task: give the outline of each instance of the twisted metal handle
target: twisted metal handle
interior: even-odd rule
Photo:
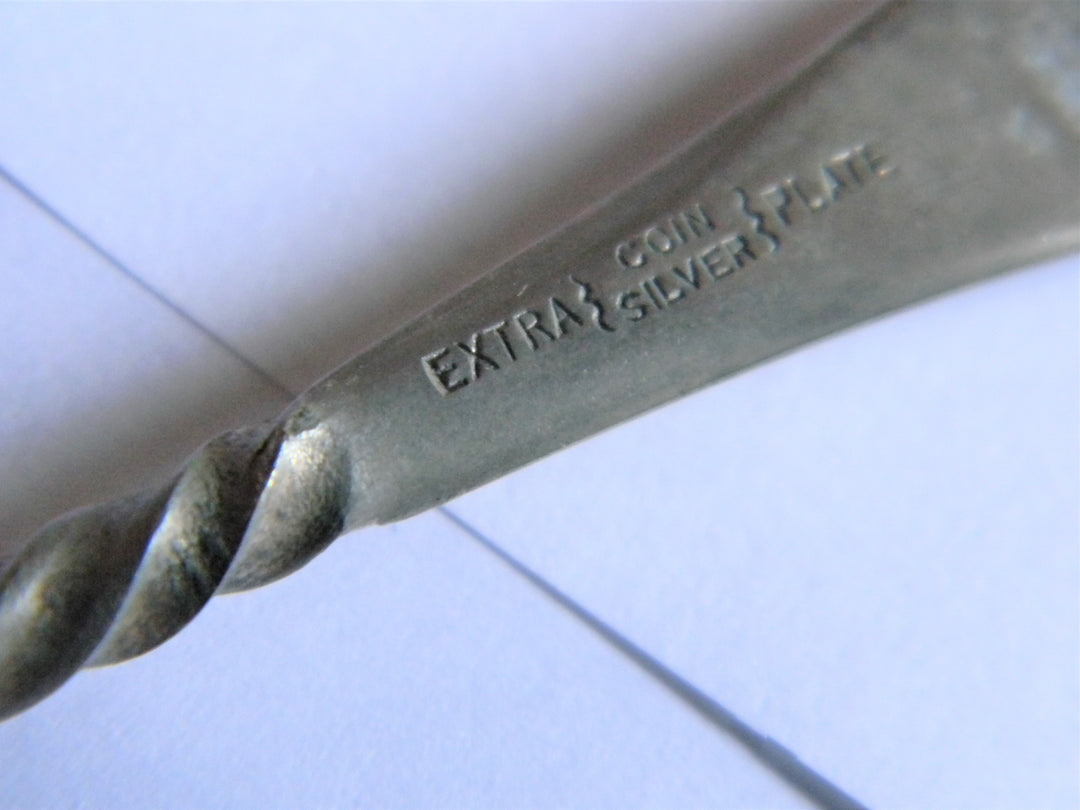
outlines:
[[[206,443],[167,486],[116,502],[86,508],[57,519],[36,535],[0,578],[0,720],[19,712],[48,695],[81,667],[114,663],[142,654],[165,641],[186,625],[215,593],[244,590],[281,578],[306,563],[341,532],[350,488],[347,464],[342,463],[340,444],[333,442],[325,426],[306,424],[303,412],[293,411],[276,423],[227,432]]]

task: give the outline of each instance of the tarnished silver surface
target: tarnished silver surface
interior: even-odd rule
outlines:
[[[1074,3],[1038,4],[904,4],[887,8],[793,82],[703,136],[669,163],[556,235],[525,252],[356,359],[306,393],[274,423],[218,436],[196,453],[168,488],[61,517],[34,536],[0,581],[0,718],[21,711],[52,691],[81,666],[119,661],[146,651],[173,635],[216,593],[259,586],[299,568],[346,529],[404,518],[642,411],[824,335],[966,283],[1080,246],[1080,199],[1075,182],[1080,150],[1080,16]]]

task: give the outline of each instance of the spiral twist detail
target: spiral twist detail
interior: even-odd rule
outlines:
[[[0,576],[0,720],[19,713],[51,693],[81,667],[114,663],[145,653],[177,633],[214,594],[252,588],[285,576],[305,564],[341,533],[351,495],[351,475],[345,452],[326,423],[316,422],[300,407],[278,422],[223,433],[198,450],[168,485],[127,499],[81,509],[53,521],[33,537]]]

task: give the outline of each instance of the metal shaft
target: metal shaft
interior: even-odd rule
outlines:
[[[885,9],[792,82],[702,136],[664,166],[556,235],[536,245],[345,366],[306,393],[274,423],[231,432],[206,443],[166,488],[62,516],[33,537],[0,578],[0,718],[17,713],[44,697],[82,666],[115,662],[147,651],[180,630],[214,593],[255,587],[295,571],[345,530],[407,517],[650,408],[827,334],[981,278],[1080,246],[1080,95],[1080,17],[1074,2],[1037,4],[901,4]]]

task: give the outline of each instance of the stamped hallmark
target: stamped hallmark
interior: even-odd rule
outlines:
[[[568,275],[566,290],[550,296],[538,306],[518,310],[509,317],[474,332],[464,340],[443,347],[424,356],[420,362],[428,379],[440,394],[446,395],[477,381],[486,374],[496,371],[545,346],[559,341],[573,332],[588,328],[610,331],[615,330],[607,321],[603,302],[596,297],[590,284]]]
[[[572,272],[561,279],[559,286],[537,302],[422,356],[420,363],[425,376],[439,394],[446,396],[586,330],[610,333],[656,315],[781,249],[790,232],[878,178],[886,177],[895,170],[888,158],[872,145],[861,144],[834,154],[809,174],[784,176],[750,190],[739,185],[729,190],[727,199],[717,203],[695,202],[649,224],[613,247],[614,261],[622,272],[636,274],[635,280],[618,285],[614,291],[605,291],[597,284]],[[732,229],[719,226],[733,211],[742,224]]]
[[[651,260],[664,259],[682,246],[715,230],[713,220],[702,204],[698,203],[669,217],[664,221],[651,225],[639,234],[618,244],[615,249],[615,258],[620,267],[629,270],[641,268]]]

